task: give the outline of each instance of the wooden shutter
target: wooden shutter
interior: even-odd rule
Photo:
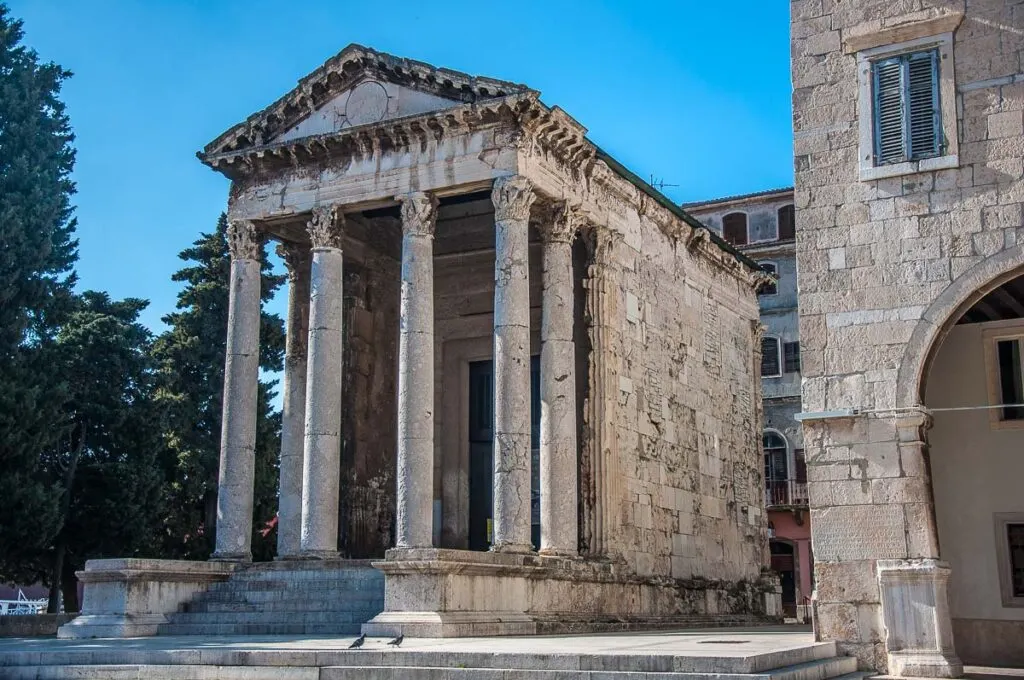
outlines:
[[[762,350],[761,373],[763,377],[776,377],[781,374],[779,356],[779,342],[778,338],[772,337],[764,337],[762,340]]]
[[[778,211],[778,236],[779,240],[791,240],[795,239],[795,214],[793,205],[788,205],[781,207]]]
[[[784,362],[784,369],[787,373],[800,371],[800,351],[799,342],[791,342],[783,344]]]
[[[907,158],[904,140],[903,60],[899,57],[878,61],[873,64],[874,121],[875,131],[875,160],[878,165],[903,161]]]
[[[938,78],[938,53],[934,50],[908,55],[907,76],[908,139],[909,143],[908,158],[913,159],[934,156],[939,153],[940,129]]]
[[[801,483],[807,483],[807,468],[804,449],[794,449],[794,460],[795,466],[794,477],[796,482]]]
[[[723,218],[723,237],[730,243],[734,245],[743,245],[747,244],[747,216],[743,213],[730,213]]]

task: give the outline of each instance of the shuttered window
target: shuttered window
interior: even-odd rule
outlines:
[[[771,275],[775,279],[770,283],[764,283],[758,291],[758,295],[776,295],[778,292],[778,287],[777,283],[778,279],[777,265],[772,262],[760,262],[759,265],[762,270],[763,271]]]
[[[941,122],[938,80],[938,50],[932,50],[905,54],[877,61],[872,64],[872,74],[875,165],[881,165],[917,160],[939,155],[941,151]]]
[[[799,342],[789,342],[783,344],[784,364],[784,371],[788,373],[800,371],[800,349]]]
[[[731,213],[723,217],[723,235],[726,241],[734,245],[744,245],[748,243],[747,234],[747,216],[743,213]]]
[[[776,337],[767,336],[762,339],[761,349],[762,349],[761,371],[762,377],[768,378],[781,376],[780,340]]]
[[[778,209],[778,236],[779,240],[791,240],[795,239],[795,217],[793,205],[786,205]]]

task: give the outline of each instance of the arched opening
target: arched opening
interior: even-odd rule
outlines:
[[[950,564],[949,605],[957,651],[964,662],[994,665],[1024,665],[1024,561],[1024,337],[1024,275],[1018,271],[998,276],[973,290],[933,334],[936,339],[920,369],[921,401],[931,414],[932,424],[927,436],[934,505],[941,559]]]
[[[798,569],[797,549],[794,543],[783,539],[773,539],[769,544],[772,570],[778,573],[782,590],[781,600],[784,616],[793,619],[797,618],[797,593],[799,580]]]
[[[767,506],[770,507],[788,504],[789,461],[787,441],[781,433],[773,430],[766,430],[763,434],[762,440],[765,470],[766,496]]]

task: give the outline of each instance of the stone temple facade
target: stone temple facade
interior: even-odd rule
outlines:
[[[362,628],[368,634],[451,636],[751,622],[778,616],[778,585],[769,574],[762,468],[757,286],[765,279],[755,264],[596,147],[580,124],[525,86],[449,71],[350,45],[278,101],[222,134],[199,154],[201,161],[232,180],[229,205],[232,276],[214,577],[235,579],[250,557],[260,269],[266,241],[276,241],[290,279],[281,461],[278,574],[369,557],[384,575],[384,609]],[[157,573],[159,565],[94,565],[94,581],[114,582],[133,569]],[[76,631],[88,635],[89,586]]]
[[[815,558],[817,633],[859,657],[862,667],[898,675],[956,677],[963,663],[1024,665],[1024,496],[1022,492],[1022,381],[1019,357],[1024,302],[1019,277],[1024,271],[1024,9],[1020,0],[792,0],[797,253],[803,373],[803,418]]]

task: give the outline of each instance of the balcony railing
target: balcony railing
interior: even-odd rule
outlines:
[[[809,502],[806,482],[793,480],[767,480],[766,485],[766,507],[807,507]]]

